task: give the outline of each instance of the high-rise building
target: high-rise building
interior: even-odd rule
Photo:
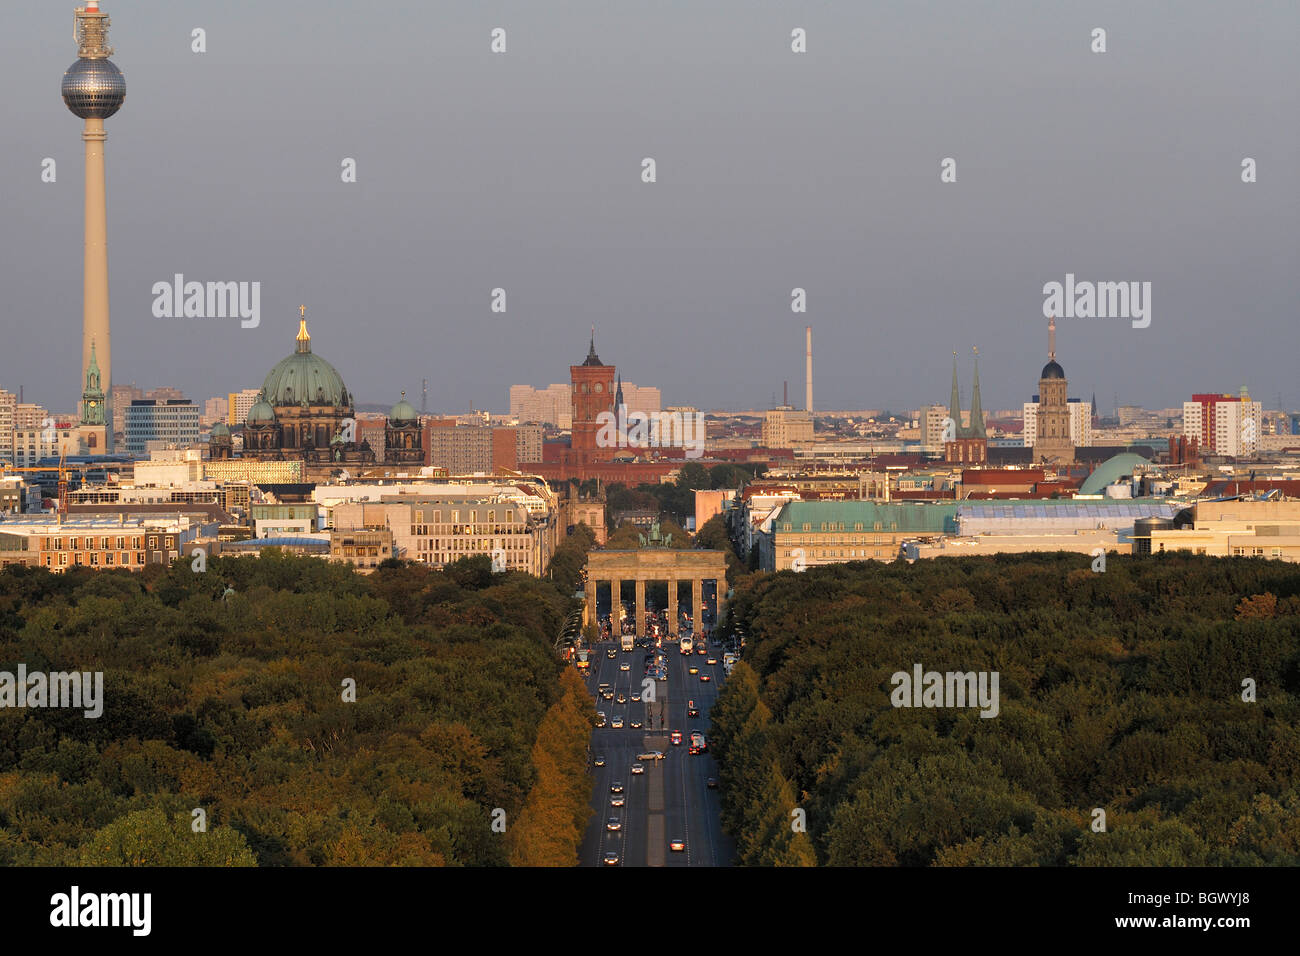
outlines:
[[[161,386],[150,390],[145,393],[144,398],[162,402],[176,400],[185,400],[186,397],[181,389],[171,386]]]
[[[78,45],[78,58],[64,74],[61,93],[69,110],[84,121],[83,134],[86,169],[84,243],[82,387],[90,379],[93,349],[97,349],[97,385],[102,392],[111,397],[112,379],[107,250],[104,120],[118,112],[125,98],[125,82],[120,69],[107,58],[114,52],[108,44],[109,17],[99,10],[99,0],[87,0],[86,7],[76,9],[74,35]],[[112,417],[100,405],[94,415],[101,423],[86,421],[84,411],[82,425],[102,433],[101,450],[113,451]]]
[[[510,385],[510,416],[523,423],[532,422],[552,425],[564,429],[572,427],[571,388],[568,384],[552,384],[541,390],[527,385]]]
[[[1049,362],[1044,366],[1040,376],[1034,440],[1034,460],[1051,464],[1068,464],[1074,461],[1074,448],[1071,438],[1071,416],[1068,399],[1068,384],[1062,366],[1055,360],[1055,323],[1053,315],[1049,323]]]
[[[1183,404],[1183,434],[1186,438],[1197,438],[1202,452],[1234,457],[1248,457],[1258,450],[1262,427],[1262,404],[1251,400],[1243,387],[1240,395],[1205,393],[1194,394],[1191,401]]]
[[[134,401],[146,397],[143,391],[134,382],[129,385],[115,385],[111,386],[109,398],[109,407],[113,422],[113,432],[120,444],[122,437],[125,433],[125,409]]]
[[[241,391],[228,393],[227,400],[228,406],[227,423],[231,425],[239,425],[245,423],[249,411],[258,400],[261,394],[261,388],[249,388]]]
[[[219,396],[207,399],[204,404],[204,409],[201,419],[201,424],[208,425],[225,420],[228,416],[229,405],[228,398]]]
[[[187,399],[172,399],[160,401],[152,399],[141,399],[132,402],[126,411],[126,451],[133,455],[143,455],[150,451],[150,446],[184,448],[197,442],[199,431],[199,408]]]
[[[795,409],[787,404],[766,410],[761,428],[761,444],[767,448],[791,448],[798,443],[814,441],[814,424],[807,409]]]

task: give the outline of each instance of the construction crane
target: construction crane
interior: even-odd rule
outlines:
[[[58,472],[58,495],[60,512],[66,513],[68,508],[69,474],[73,472],[84,474],[85,472],[104,468],[105,464],[75,463],[70,465],[66,463],[66,443],[61,448],[60,460],[58,466],[15,466],[0,462],[0,477],[4,477],[5,473],[24,474],[30,472]]]

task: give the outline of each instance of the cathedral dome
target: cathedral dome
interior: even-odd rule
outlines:
[[[1040,379],[1045,380],[1051,379],[1056,380],[1065,380],[1065,375],[1063,369],[1054,359],[1044,366]]]
[[[351,408],[352,401],[340,375],[329,363],[312,353],[304,317],[300,324],[295,353],[282,360],[267,375],[263,388],[266,401],[277,407],[298,405],[331,406],[338,408]]]
[[[248,425],[270,424],[276,421],[274,410],[263,397],[251,407],[248,413],[246,421]]]
[[[223,422],[217,422],[212,428],[210,434],[211,438],[229,438],[231,433],[228,426]]]
[[[393,425],[400,423],[419,421],[420,415],[412,404],[406,400],[406,393],[403,392],[401,401],[394,405],[392,411],[388,413],[388,424]]]

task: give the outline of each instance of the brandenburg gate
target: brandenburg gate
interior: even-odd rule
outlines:
[[[595,620],[598,583],[608,582],[611,589],[611,620],[617,634],[618,611],[622,583],[627,580],[635,581],[635,634],[642,637],[645,630],[645,591],[647,582],[667,581],[668,589],[667,619],[671,633],[676,633],[678,621],[678,583],[685,581],[691,584],[693,607],[692,622],[696,635],[702,632],[703,608],[702,583],[707,580],[717,581],[718,615],[727,590],[725,553],[717,550],[689,550],[644,549],[640,550],[591,550],[588,555],[584,625]]]

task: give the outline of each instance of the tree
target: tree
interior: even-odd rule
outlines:
[[[79,864],[86,866],[255,866],[257,862],[243,835],[230,826],[214,826],[206,832],[193,832],[189,815],[181,814],[171,817],[160,807],[131,812],[100,829],[82,851]]]

